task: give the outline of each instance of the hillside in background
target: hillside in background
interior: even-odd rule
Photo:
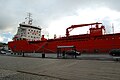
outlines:
[[[0,42],[0,46],[3,46],[8,44]]]

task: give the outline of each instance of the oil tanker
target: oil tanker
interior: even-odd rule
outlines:
[[[73,46],[75,47],[77,51],[81,52],[82,54],[86,53],[90,54],[95,53],[100,54],[104,53],[108,54],[110,50],[117,49],[119,49],[120,47],[120,33],[107,34],[105,31],[105,26],[102,25],[102,23],[98,23],[98,22],[86,24],[72,25],[66,29],[66,36],[64,37],[55,38],[57,37],[55,35],[53,39],[48,39],[44,38],[44,35],[41,36],[41,28],[32,25],[32,20],[30,16],[30,15],[26,18],[28,18],[28,23],[22,22],[24,23],[19,24],[18,30],[16,35],[14,36],[13,41],[9,42],[8,43],[8,47],[13,51],[11,52],[18,53],[41,53],[43,52],[47,54],[52,53],[57,53],[57,50],[58,46],[64,46],[62,47],[69,46]],[[89,33],[85,34],[74,35],[70,35],[70,32],[74,29],[79,27],[83,27],[85,26],[89,26]]]

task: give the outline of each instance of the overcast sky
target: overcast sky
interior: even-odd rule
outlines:
[[[53,38],[54,33],[55,34],[59,37],[61,34],[61,36],[65,36],[65,29],[71,25],[84,23],[101,22],[105,25],[107,29],[107,33],[112,33],[111,25],[113,24],[115,29],[115,33],[120,32],[120,4],[119,6],[120,0],[0,0],[0,10],[1,8],[0,15],[0,42],[6,42],[6,43],[12,39],[13,35],[15,35],[17,31],[17,27],[20,25],[18,24],[25,21],[24,17],[25,18],[28,12],[32,13],[33,23],[35,25],[41,26],[42,28],[42,34],[49,35],[50,38]],[[75,29],[70,33],[71,35],[74,34],[86,33],[88,29],[88,27],[84,27],[79,29],[80,28]]]

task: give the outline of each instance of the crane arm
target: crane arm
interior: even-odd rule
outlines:
[[[87,26],[92,25],[103,24],[101,23],[96,22],[96,23],[85,24],[75,25],[71,25],[73,26],[66,28],[69,29],[74,28]]]
[[[67,28],[66,31],[66,36],[68,37],[69,36],[69,32],[72,31],[74,28],[87,26],[92,25],[90,26],[95,25],[96,25],[97,28],[98,26],[98,24],[103,24],[101,23],[96,22],[96,23],[84,24],[77,25],[73,25]],[[69,30],[70,28],[70,31]]]

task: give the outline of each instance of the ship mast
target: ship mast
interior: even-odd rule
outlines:
[[[114,35],[114,26],[112,22],[112,29]]]
[[[27,16],[29,16],[24,19],[28,19],[28,24],[31,25],[32,25],[33,18],[32,20],[31,15],[33,14],[29,13],[28,14]]]

